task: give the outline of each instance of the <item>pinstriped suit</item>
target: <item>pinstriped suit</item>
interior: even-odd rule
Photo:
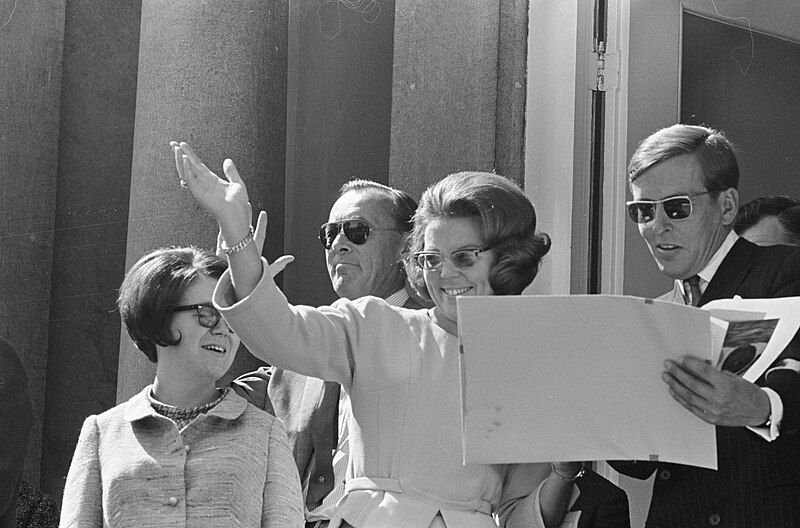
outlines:
[[[758,380],[757,385],[771,387],[779,394],[784,405],[784,415],[779,438],[770,443],[743,427],[717,427],[718,471],[674,464],[628,463],[611,463],[620,472],[639,478],[647,478],[657,469],[647,527],[684,528],[717,526],[729,528],[780,528],[800,526],[800,373],[787,369],[779,369]],[[737,294],[744,298],[770,298],[800,295],[800,249],[782,246],[760,247],[740,238],[722,262],[702,296],[700,306],[715,299],[730,298]],[[788,357],[800,358],[800,336],[796,336],[778,360]],[[676,284],[675,290],[661,298],[683,303],[683,297]]]

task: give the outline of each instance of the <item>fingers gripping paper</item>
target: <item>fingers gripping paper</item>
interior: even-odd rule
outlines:
[[[462,420],[465,463],[500,463],[629,459],[666,461],[717,469],[715,428],[694,416],[671,398],[661,377],[664,360],[688,354],[704,358],[712,358],[709,313],[695,308],[626,296],[596,295],[563,296],[465,297],[458,299],[461,364]]]

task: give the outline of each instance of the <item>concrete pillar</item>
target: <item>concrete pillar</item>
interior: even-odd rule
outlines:
[[[270,226],[265,252],[271,260],[282,254],[283,241],[286,89],[286,42],[288,7],[287,1],[242,0],[238,2],[179,0],[173,1],[143,0],[142,9],[136,113],[127,246],[126,269],[146,252],[162,246],[193,244],[213,249],[217,228],[213,220],[196,207],[190,195],[178,185],[169,139],[184,140],[190,143],[211,168],[221,174],[221,163],[227,157],[233,159],[247,184],[254,211],[265,209],[270,213]],[[142,353],[135,349],[123,329],[120,350],[117,395],[119,401],[125,400],[152,381],[154,369]],[[254,365],[242,348],[233,369],[244,370]]]
[[[417,196],[431,183],[453,172],[464,170],[490,170],[494,167],[498,66],[498,37],[500,1],[468,2],[461,0],[442,0],[434,2],[421,2],[417,0],[396,0],[390,161],[389,170],[391,185],[406,188]]]
[[[51,149],[58,154],[58,177],[53,188],[57,192],[47,365],[41,486],[49,494],[60,500],[80,428],[86,416],[102,412],[115,405],[120,328],[119,315],[115,309],[115,297],[124,272],[134,113],[135,109],[140,12],[140,3],[123,0],[107,0],[99,10],[95,0],[74,0],[67,3],[64,26],[63,75],[60,105],[61,112],[59,140]]]
[[[284,272],[284,291],[291,302],[314,305],[327,304],[336,299],[327,274],[323,249],[317,238],[319,227],[324,222],[342,184],[355,177],[388,183],[388,175],[392,96],[392,65],[394,30],[394,0],[364,2],[350,7],[344,2],[309,2],[305,0],[290,0],[289,65],[289,119],[287,129],[287,251],[297,258]]]
[[[27,481],[38,484],[39,478],[48,342],[48,324],[56,195],[56,179],[60,84],[65,2],[61,0],[35,0],[30,2],[0,2],[0,170],[2,185],[0,192],[0,270],[0,334],[11,342],[19,352],[28,373],[34,412],[34,420],[23,477]]]

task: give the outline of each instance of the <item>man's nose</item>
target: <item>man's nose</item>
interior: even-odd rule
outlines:
[[[653,218],[650,223],[651,227],[655,232],[660,233],[664,232],[671,229],[672,221],[669,217],[664,209],[663,205],[658,204],[655,209]]]
[[[351,242],[346,236],[344,232],[344,229],[340,229],[333,240],[331,247],[331,251],[344,252],[348,252],[352,250],[350,246]]]

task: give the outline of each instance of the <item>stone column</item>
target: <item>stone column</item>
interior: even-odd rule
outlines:
[[[28,374],[34,412],[34,418],[23,479],[38,484],[42,441],[42,419],[45,403],[46,371],[56,193],[56,180],[65,5],[64,0],[35,0],[30,2],[0,1],[0,176],[0,270],[0,334],[11,342],[19,353]],[[3,423],[0,427],[14,426]]]
[[[495,140],[498,73],[498,33],[501,1],[465,2],[461,0],[441,0],[434,2],[421,2],[417,0],[396,0],[390,157],[389,162],[390,185],[408,190],[418,197],[428,185],[450,173],[463,170],[493,170],[495,158]]]
[[[213,220],[197,207],[189,194],[178,185],[169,140],[184,140],[191,144],[211,169],[221,174],[224,157],[233,159],[246,182],[254,211],[266,209],[271,217],[265,252],[270,260],[282,254],[283,245],[286,85],[287,1],[242,0],[237,2],[180,0],[170,1],[144,0],[142,6],[136,116],[134,138],[126,265],[126,269],[146,252],[162,246],[191,244],[214,248],[217,227]],[[122,402],[153,380],[154,369],[142,353],[135,349],[123,329],[120,348],[117,399]],[[233,369],[244,370],[254,365],[242,348]]]
[[[74,0],[67,3],[64,26],[63,76],[61,87],[58,157],[57,200],[55,206],[55,225],[47,364],[41,487],[55,498],[60,498],[81,425],[86,416],[102,412],[115,404],[120,328],[119,315],[115,309],[116,293],[124,271],[134,114],[135,110],[140,11],[140,4],[123,0],[108,0],[100,10],[94,0]]]

